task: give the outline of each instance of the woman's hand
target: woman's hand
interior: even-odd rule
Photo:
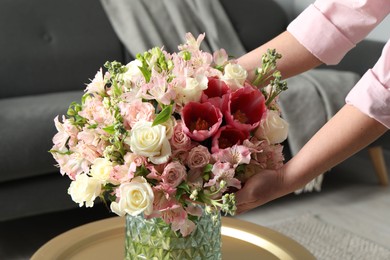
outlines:
[[[242,189],[235,193],[237,210],[235,214],[240,214],[247,211],[266,203],[272,200],[282,196],[286,194],[283,183],[284,183],[282,170],[274,171],[276,170],[262,170],[257,173],[247,180]]]

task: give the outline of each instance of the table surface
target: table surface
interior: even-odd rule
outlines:
[[[64,233],[54,238],[45,244],[32,256],[31,260],[55,259],[59,260],[112,259],[123,259],[124,253],[125,218],[116,217],[106,219],[94,222],[78,227]],[[229,217],[222,217],[222,254],[223,260],[238,259],[255,259],[270,260],[277,259],[290,260],[300,259],[310,260],[315,258],[310,252],[297,242],[282,234],[271,229],[238,219]]]

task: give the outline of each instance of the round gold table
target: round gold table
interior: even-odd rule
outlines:
[[[124,259],[124,248],[125,218],[115,217],[94,222],[75,228],[60,235],[54,238],[45,244],[32,256],[31,260],[44,260],[48,259],[65,260],[75,260]],[[222,217],[222,252],[223,260],[233,260],[242,259],[249,260],[253,259],[270,260],[275,259],[290,260],[308,260],[315,259],[311,253],[295,241],[271,229],[248,222],[234,218],[226,217]]]

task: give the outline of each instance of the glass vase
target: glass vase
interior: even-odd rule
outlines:
[[[208,214],[204,213],[198,220],[194,220],[196,228],[190,235],[183,237],[179,231],[176,232],[171,229],[170,225],[166,224],[161,218],[157,218],[145,219],[142,215],[136,216],[126,215],[125,255],[125,259],[134,259],[183,260],[187,259],[196,260],[218,260],[222,259],[221,252],[221,218],[219,213]]]

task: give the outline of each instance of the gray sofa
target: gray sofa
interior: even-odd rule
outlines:
[[[37,0],[33,1],[19,0],[0,0],[0,125],[0,221],[8,220],[78,207],[67,194],[70,179],[61,176],[52,157],[48,152],[52,145],[51,140],[56,131],[53,120],[56,115],[65,114],[68,106],[72,101],[79,101],[86,83],[107,60],[129,61],[131,57],[116,36],[98,0],[73,1],[69,0]],[[245,47],[249,51],[282,32],[288,24],[288,16],[275,2],[268,0],[246,0],[246,5],[234,0],[220,0]],[[362,74],[367,68],[362,65],[373,64],[384,43],[376,42],[364,42],[347,56],[343,62],[335,68],[354,71]]]
[[[80,100],[86,82],[93,77],[100,66],[107,60],[126,61],[126,52],[113,31],[98,1],[94,0],[73,1],[69,0],[62,1],[42,0],[31,1],[11,0],[0,0],[0,7],[0,76],[0,119],[1,123],[0,134],[0,221],[65,209],[75,206],[67,194],[68,181],[60,175],[49,152],[52,144],[51,139],[56,131],[52,121],[56,115],[65,113],[70,102]]]

